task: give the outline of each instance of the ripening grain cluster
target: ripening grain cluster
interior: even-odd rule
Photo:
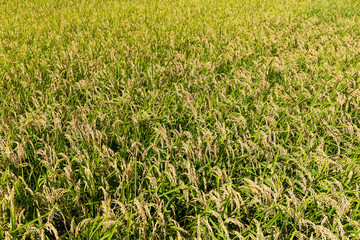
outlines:
[[[0,0],[0,239],[86,239],[90,240],[135,239],[360,239],[360,3],[356,0],[133,0]]]

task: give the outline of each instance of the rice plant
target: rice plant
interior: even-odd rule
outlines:
[[[0,239],[273,239],[360,239],[360,3],[355,0],[273,0],[269,1],[253,0],[104,0],[0,0]]]

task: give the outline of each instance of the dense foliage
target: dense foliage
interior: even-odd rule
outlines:
[[[297,239],[359,239],[360,230],[360,117],[360,5],[358,1],[325,0],[321,1],[301,0],[165,0],[130,1],[120,0],[1,0],[0,5],[0,239]]]

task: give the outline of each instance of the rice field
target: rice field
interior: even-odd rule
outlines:
[[[86,239],[91,240],[136,239],[360,239],[360,1],[353,0],[108,0],[0,0],[0,239]]]

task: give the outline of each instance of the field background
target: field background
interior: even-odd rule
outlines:
[[[360,8],[360,1],[321,0],[317,1],[303,0],[241,0],[107,1],[95,0],[0,0],[0,239],[293,239],[359,239],[360,215]]]

